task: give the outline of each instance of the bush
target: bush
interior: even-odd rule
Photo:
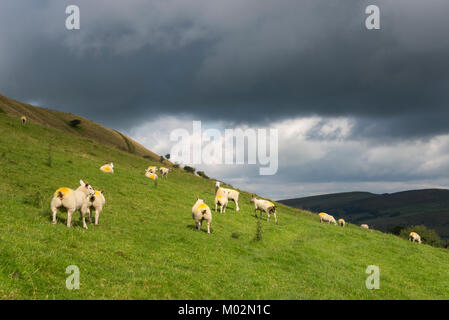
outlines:
[[[170,158],[170,154],[166,154],[165,157],[168,161]]]
[[[180,167],[179,163],[175,163],[173,166],[173,168],[178,169]]]
[[[392,227],[386,232],[396,235],[398,235],[399,236],[401,232],[405,227],[403,226],[398,226],[400,225]]]
[[[77,119],[73,119],[75,120],[71,120],[69,123],[70,126],[74,128],[79,128],[80,123],[81,125],[81,120]]]
[[[164,160],[164,157],[162,156],[160,156],[159,160],[162,164]]]
[[[436,247],[441,247],[444,245],[443,244],[440,237],[436,231],[432,229],[430,229],[423,225],[417,225],[419,226],[404,227],[400,232],[400,237],[408,240],[410,232],[414,231],[420,235],[423,243]]]
[[[202,177],[206,179],[210,179],[205,173],[204,171],[197,171],[197,174]]]
[[[184,166],[184,170],[188,172],[193,174],[194,172],[195,174],[196,169],[192,167],[188,166]]]

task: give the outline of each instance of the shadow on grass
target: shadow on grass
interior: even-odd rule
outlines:
[[[194,231],[198,231],[198,229],[193,225],[188,225],[186,226],[189,230],[190,229]],[[207,233],[207,226],[203,226],[200,231],[206,233]],[[211,226],[210,231],[211,229],[211,234],[213,233],[213,229]]]

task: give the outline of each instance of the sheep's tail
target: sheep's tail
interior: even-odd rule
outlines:
[[[206,211],[208,210],[204,209],[201,211],[202,215],[204,215],[208,212]]]
[[[59,191],[58,190],[57,197],[58,198],[61,200],[63,200],[64,195],[63,192]]]

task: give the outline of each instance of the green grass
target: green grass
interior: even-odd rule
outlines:
[[[156,189],[151,180],[144,177],[144,170],[150,164],[159,165],[140,157],[76,136],[32,123],[22,126],[17,119],[0,113],[0,298],[5,299],[445,299],[449,298],[448,251],[411,243],[394,236],[365,230],[352,225],[345,228],[320,224],[317,215],[278,205],[279,226],[262,220],[261,241],[254,241],[258,224],[249,201],[249,194],[242,192],[240,202],[241,211],[236,213],[232,202],[225,214],[213,213],[212,234],[195,230],[190,210],[198,194],[212,207],[214,195],[214,182],[177,170],[170,173],[167,180],[160,180]],[[51,224],[49,205],[53,191],[62,186],[76,188],[80,179],[89,181],[94,187],[105,190],[106,205],[100,219],[100,226],[89,225],[89,230],[82,229],[78,212],[74,216],[74,228],[65,227],[66,213],[59,213],[57,226]],[[65,269],[70,265],[77,265],[81,272],[81,290],[67,290]],[[381,274],[379,290],[366,290],[365,284],[367,265],[379,265]],[[98,170],[107,161],[114,162],[114,175],[107,175]],[[51,142],[52,166],[48,166],[48,147]]]

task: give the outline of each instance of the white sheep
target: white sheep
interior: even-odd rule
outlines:
[[[109,173],[114,173],[114,169],[113,171],[114,166],[113,163],[108,163],[110,164],[106,164],[100,167],[100,169],[102,172]]]
[[[366,224],[361,224],[360,227],[365,229],[369,229],[369,226]]]
[[[228,200],[233,200],[236,206],[236,211],[240,211],[238,203],[239,193],[238,191],[232,189],[224,188],[220,187],[220,182],[218,181],[216,181],[215,192],[216,195],[220,194],[226,196]]]
[[[155,174],[157,173],[157,167],[155,166],[149,166],[146,170],[146,172],[149,172]]]
[[[422,242],[420,235],[415,232],[411,232],[409,235],[409,241],[415,242],[415,241],[419,243],[420,245]]]
[[[201,230],[202,226],[202,221],[206,219],[207,225],[207,233],[210,234],[210,227],[212,219],[212,216],[210,208],[205,204],[203,199],[199,199],[197,196],[197,200],[196,202],[192,208],[192,217],[195,221],[196,226],[198,230]]]
[[[94,208],[95,210],[95,225],[98,225],[99,221],[99,216],[102,211],[105,204],[104,191],[104,190],[99,191],[95,190],[94,191],[94,195],[88,197],[88,208],[89,222],[92,223],[92,217],[91,210],[89,209]]]
[[[161,167],[160,166],[159,170],[161,173],[161,177],[163,177],[167,178],[168,176],[168,174],[170,170],[169,168]]]
[[[27,117],[23,115],[22,115],[20,119],[21,119],[22,126],[23,125],[25,125],[27,121]]]
[[[274,215],[275,219],[275,223],[278,224],[276,208],[274,204],[271,202],[267,200],[262,199],[258,199],[253,195],[251,198],[250,203],[254,203],[255,210],[254,211],[256,219],[257,217],[257,210],[261,211],[260,212],[260,217],[261,219],[264,211],[267,215],[267,222],[269,222],[272,212]]]
[[[217,194],[214,201],[215,205],[215,212],[217,212],[217,205],[221,206],[220,207],[220,213],[224,213],[226,212],[226,208],[228,201],[227,197],[226,196],[221,194]]]
[[[148,169],[147,169],[145,173],[145,176],[153,180],[157,180],[158,178],[157,174],[156,174],[152,172]]]
[[[335,225],[337,225],[337,223],[334,217],[333,216],[323,212],[322,211],[319,215],[320,219],[320,223],[324,222],[328,222],[328,224],[333,223]]]
[[[339,226],[344,227],[345,225],[345,220],[341,218],[338,220],[338,222]]]
[[[83,226],[84,229],[88,229],[85,220],[85,214],[88,213],[88,198],[94,195],[94,190],[88,183],[84,183],[81,179],[80,181],[80,186],[75,190],[68,188],[60,188],[55,192],[53,197],[51,201],[51,209],[53,216],[52,224],[56,224],[56,217],[58,208],[63,207],[67,209],[68,214],[67,223],[67,228],[72,226],[71,222],[73,213],[77,210],[80,210],[82,216]]]

